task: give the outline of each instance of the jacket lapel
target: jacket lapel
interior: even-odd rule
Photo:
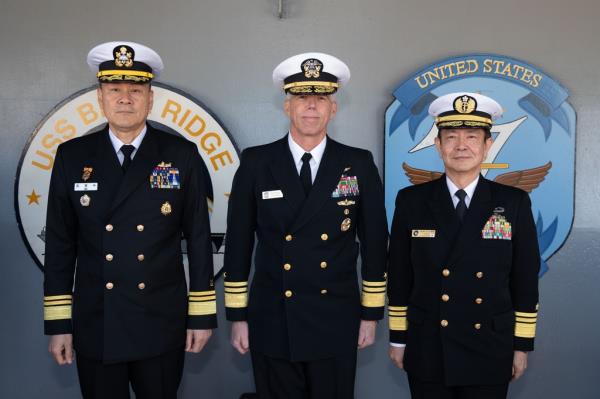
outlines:
[[[491,192],[489,182],[481,175],[461,228],[456,238],[456,241],[451,254],[449,258],[449,262],[456,262],[464,252],[469,250],[473,246],[475,241],[481,236],[481,231],[486,221],[493,211]]]
[[[323,157],[320,163],[314,183],[308,197],[303,203],[299,213],[291,228],[292,233],[303,227],[329,200],[335,188],[344,169],[345,165],[342,158],[339,153],[339,146],[335,141],[328,138]]]
[[[456,239],[460,226],[452,200],[446,182],[446,177],[444,174],[436,183],[432,197],[428,202],[432,215],[444,238],[451,243]]]
[[[289,204],[294,215],[298,212],[304,200],[305,196],[291,152],[289,148],[287,134],[284,138],[278,141],[277,152],[269,166],[272,174],[278,186],[283,193],[283,197]]]
[[[113,146],[110,140],[107,126],[99,133],[96,151],[96,164],[92,176],[92,180],[98,182],[98,187],[97,198],[92,199],[99,205],[99,214],[104,215],[108,212],[123,179],[123,175],[120,164]]]
[[[135,191],[140,184],[147,183],[153,166],[157,163],[157,159],[159,159],[159,151],[156,133],[152,127],[148,125],[147,132],[127,172],[123,177],[118,191],[111,205],[109,212],[112,213],[131,193]]]

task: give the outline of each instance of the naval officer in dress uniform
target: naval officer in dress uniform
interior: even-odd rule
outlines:
[[[234,179],[229,205],[225,261],[225,300],[227,317],[232,323],[232,344],[240,353],[251,352],[257,392],[261,399],[331,398],[348,399],[353,397],[357,350],[373,343],[377,320],[382,318],[386,283],[385,278],[387,233],[382,184],[372,156],[368,151],[343,145],[327,135],[328,124],[336,114],[337,106],[333,93],[348,81],[350,73],[346,64],[332,56],[320,53],[306,53],[291,57],[276,67],[273,73],[274,83],[288,94],[282,106],[290,121],[289,133],[273,143],[246,149],[242,154],[240,166]],[[361,253],[362,290],[357,279],[357,255]],[[249,276],[252,262],[255,266],[252,282],[249,288]]]
[[[182,374],[184,351],[200,352],[216,326],[216,311],[209,223],[204,165],[194,144],[152,127],[145,122],[154,102],[151,82],[163,68],[162,60],[153,49],[131,42],[111,42],[97,46],[89,52],[87,61],[98,80],[98,102],[109,123],[102,130],[61,144],[57,151],[51,178],[47,215],[44,278],[44,307],[45,333],[50,336],[49,349],[59,364],[71,363],[75,353],[83,398],[128,398],[130,385],[138,398],[154,399],[175,398]],[[182,236],[186,239],[189,264],[189,294],[183,269],[181,245]]]
[[[469,398],[486,399],[506,398],[509,380],[522,375],[527,364],[527,353],[533,350],[538,304],[538,276],[540,257],[529,197],[525,191],[493,182],[480,175],[481,166],[492,144],[490,131],[493,120],[501,115],[502,107],[491,98],[473,93],[453,93],[437,98],[428,109],[440,131],[434,142],[445,167],[445,174],[433,181],[400,190],[397,196],[390,240],[389,287],[390,357],[397,366],[406,370],[413,399]]]

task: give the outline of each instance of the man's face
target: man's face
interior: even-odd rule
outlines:
[[[286,98],[284,105],[284,110],[290,119],[290,129],[293,135],[305,137],[316,137],[325,136],[328,123],[334,116],[337,111],[337,104],[330,96],[324,95],[293,95]]]
[[[481,166],[493,141],[491,138],[485,138],[485,131],[482,129],[466,129],[441,129],[440,136],[435,139],[436,147],[443,161],[447,173],[458,175],[472,174],[476,174],[480,172]]]
[[[148,84],[118,83],[102,83],[97,91],[99,104],[111,127],[120,133],[124,133],[137,132],[141,130],[152,107],[153,103],[153,92]]]

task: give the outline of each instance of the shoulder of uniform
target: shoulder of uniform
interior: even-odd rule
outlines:
[[[337,152],[342,154],[345,158],[360,162],[371,162],[373,159],[372,153],[369,150],[344,144],[329,138],[328,137],[329,142],[333,145],[337,147]]]
[[[269,154],[276,153],[280,151],[282,146],[287,145],[287,138],[285,138],[285,144],[282,139],[269,143],[245,148],[242,152],[242,157],[246,159],[251,159],[255,160],[264,159],[268,160],[270,158],[265,158],[265,154]]]
[[[163,145],[171,145],[192,148],[196,149],[196,145],[192,142],[180,136],[175,135],[159,129],[153,128],[149,128],[148,133],[150,134],[154,134],[159,142]]]
[[[62,151],[74,151],[78,152],[85,151],[85,149],[91,149],[96,150],[98,143],[102,136],[102,134],[106,134],[104,128],[103,130],[74,138],[60,144],[58,148]]]
[[[424,194],[429,194],[433,191],[435,187],[441,183],[439,179],[432,180],[424,183],[418,184],[412,184],[399,190],[399,195],[400,193],[404,196],[410,197],[417,196],[421,199]]]
[[[525,191],[520,188],[512,186],[499,183],[485,179],[490,185],[490,189],[494,194],[499,195],[505,196],[511,198],[521,198],[525,195],[528,195],[526,191]]]

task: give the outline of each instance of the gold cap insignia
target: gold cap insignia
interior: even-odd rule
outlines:
[[[307,78],[319,78],[323,65],[322,62],[317,59],[307,59],[309,60],[305,60],[302,64],[302,68],[304,72],[304,76]]]
[[[115,53],[115,65],[118,67],[125,67],[129,68],[133,66],[134,61],[133,60],[133,50],[127,46],[121,46]]]
[[[456,112],[463,114],[469,114],[476,110],[477,106],[476,100],[472,97],[467,95],[463,95],[455,99],[453,105]]]

